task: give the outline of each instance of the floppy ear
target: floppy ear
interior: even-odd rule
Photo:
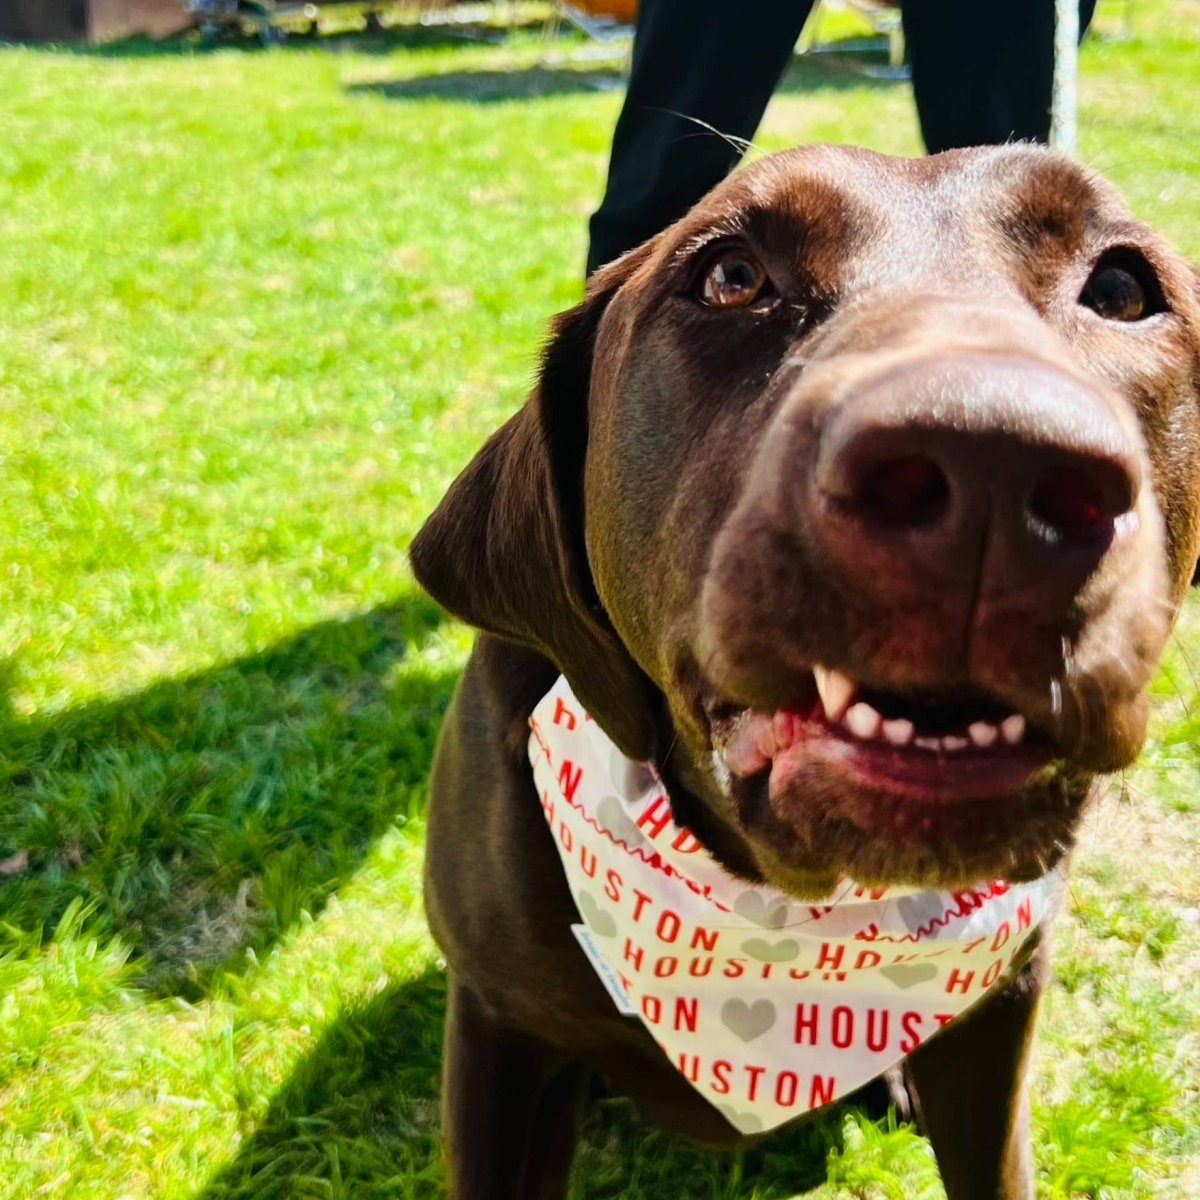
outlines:
[[[654,756],[653,686],[618,639],[598,597],[587,560],[584,525],[583,476],[588,434],[588,405],[593,350],[599,322],[611,297],[647,256],[645,245],[595,274],[582,304],[555,319],[537,385],[524,406],[488,441],[454,483],[412,542],[410,556],[418,582],[444,608],[470,625],[536,649],[560,669],[583,704],[625,754],[641,762]]]

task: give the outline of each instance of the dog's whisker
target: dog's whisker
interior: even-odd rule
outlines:
[[[664,765],[669,761],[673,752],[679,741],[679,734],[676,729],[671,740],[663,754],[663,761]]]
[[[1191,685],[1191,697],[1184,697],[1177,687],[1177,694],[1182,704],[1185,713],[1190,719],[1192,715],[1190,700],[1200,691],[1200,685],[1187,647],[1178,630],[1173,629],[1171,635],[1171,642],[1183,663],[1189,677]],[[1173,673],[1168,665],[1167,672],[1174,685]]]
[[[670,115],[699,126],[703,132],[717,137],[724,141],[738,152],[739,156],[744,156],[749,149],[761,150],[752,140],[725,133],[713,124],[693,115],[676,110],[660,106],[651,106],[651,110]],[[702,136],[702,134],[682,135],[679,140],[683,140],[683,136]]]
[[[1069,666],[1062,678],[1064,684],[1071,700],[1071,709],[1079,725],[1077,739],[1082,744],[1087,744],[1091,733],[1089,726],[1091,718],[1091,711],[1084,695],[1082,682]]]
[[[1186,693],[1170,663],[1164,662],[1161,666],[1161,676],[1170,687],[1177,701],[1187,717],[1191,718],[1191,698],[1195,693],[1195,689],[1190,693]]]

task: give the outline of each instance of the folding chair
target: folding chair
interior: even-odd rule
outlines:
[[[547,42],[555,38],[565,23],[581,32],[593,43],[592,49],[579,51],[568,55],[573,60],[608,60],[618,58],[622,60],[622,74],[628,75],[637,7],[636,0],[599,0],[584,4],[553,0],[551,7],[551,14],[544,27],[544,36]],[[612,87],[612,81],[604,81],[603,88]]]
[[[612,0],[612,3],[583,5],[562,0],[555,0],[552,4],[552,14],[547,25],[549,36],[554,36],[564,23],[571,25],[591,39],[603,45],[616,44],[632,40],[637,5],[627,0]]]

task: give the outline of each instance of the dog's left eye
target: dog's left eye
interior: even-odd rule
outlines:
[[[1137,322],[1164,310],[1165,305],[1152,270],[1140,257],[1123,254],[1106,255],[1094,268],[1079,298],[1079,302],[1107,320]]]
[[[731,250],[720,254],[709,263],[698,281],[696,295],[706,306],[716,308],[744,308],[771,297],[773,293],[769,278],[764,268],[754,257],[742,250]]]

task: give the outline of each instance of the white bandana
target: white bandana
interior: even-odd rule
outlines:
[[[979,1000],[999,981],[1029,935],[1052,912],[1060,889],[1056,872],[1022,885],[986,884],[961,892],[859,886],[845,880],[825,902],[803,903],[774,888],[735,880],[672,816],[669,798],[652,768],[626,759],[579,703],[562,677],[532,712],[529,755],[542,805],[583,923],[572,929],[620,1011],[638,1017],[687,1080],[742,1133],[765,1131],[848,1094],[890,1067]]]

